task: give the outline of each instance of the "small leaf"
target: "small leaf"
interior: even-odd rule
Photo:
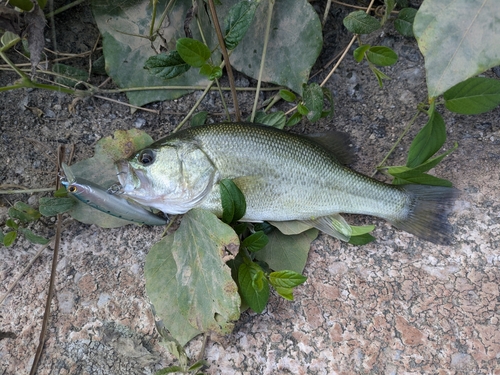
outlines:
[[[366,225],[364,226],[351,226],[352,232],[351,236],[358,236],[366,234],[374,230],[376,226],[372,225]]]
[[[13,219],[7,219],[6,222],[6,226],[13,229],[17,230],[19,226]]]
[[[300,115],[305,116],[309,113],[309,109],[302,103],[299,103],[297,106],[297,110]]]
[[[192,127],[200,126],[205,124],[208,114],[208,112],[206,111],[200,111],[191,117],[191,119],[190,123]]]
[[[145,63],[144,68],[148,70],[151,75],[161,78],[166,80],[174,78],[186,72],[190,69],[190,65],[184,61],[176,50],[172,50],[167,54],[163,53],[149,57]]]
[[[362,61],[365,55],[365,53],[371,46],[368,44],[364,44],[366,45],[362,45],[355,49],[354,53],[353,51],[353,56],[354,58],[358,63]]]
[[[375,75],[379,84],[380,87],[383,87],[383,80],[386,79],[390,79],[390,77],[386,75],[378,69],[371,65],[370,68]]]
[[[293,295],[293,288],[275,287],[276,292],[282,297],[287,300],[292,301],[294,300]]]
[[[286,123],[286,117],[284,113],[285,112],[279,111],[267,114],[263,112],[260,111],[255,114],[254,123],[257,123],[266,125],[281,129],[283,129]]]
[[[225,35],[224,39],[227,50],[233,50],[239,43],[242,40],[251,24],[254,17],[258,2],[252,1],[240,1],[232,6],[224,20],[225,28]]]
[[[344,26],[351,32],[355,34],[368,34],[380,28],[381,26],[380,22],[376,18],[371,16],[367,14],[363,11],[355,11],[346,16],[343,21]]]
[[[180,373],[184,372],[184,368],[183,368],[180,366],[170,366],[155,372],[155,374],[153,375],[162,375],[175,373],[182,372]]]
[[[224,179],[219,182],[220,187],[222,207],[223,208],[222,221],[229,224],[230,223],[237,221],[243,217],[246,211],[246,202],[244,197],[241,191],[232,180]]]
[[[413,30],[413,24],[414,20],[417,10],[413,8],[404,8],[400,10],[397,18],[394,22],[394,25],[397,31],[402,35],[406,37],[414,37]]]
[[[415,172],[413,175],[411,171],[403,178],[396,176],[392,183],[393,185],[416,184],[439,186],[452,187],[452,183],[446,179],[442,179],[432,175],[424,173],[419,173]]]
[[[68,197],[64,198],[55,198],[43,197],[39,199],[39,209],[42,215],[47,217],[56,215],[70,210],[76,205],[76,201],[72,198]]]
[[[3,242],[4,246],[8,247],[12,245],[14,242],[17,236],[17,231],[10,231],[12,232],[8,232],[4,235]]]
[[[63,186],[62,186],[56,191],[55,191],[53,195],[58,198],[66,197],[68,196],[66,188]]]
[[[289,127],[292,126],[293,126],[300,122],[303,116],[303,115],[298,112],[295,112],[286,122],[285,126]]]
[[[176,43],[176,49],[182,59],[188,64],[194,67],[202,67],[211,55],[210,49],[203,43],[197,40],[189,38],[179,38]]]
[[[371,242],[375,241],[376,239],[375,237],[368,233],[366,233],[364,234],[355,236],[351,236],[348,242],[349,243],[353,245],[359,246],[364,245]]]
[[[304,283],[308,278],[296,272],[288,270],[281,270],[283,271],[272,272],[269,276],[269,281],[272,286],[276,288],[276,287],[289,288],[293,288]]]
[[[428,160],[431,157],[441,148],[446,140],[446,131],[445,124],[441,116],[433,107],[431,110],[431,114],[427,123],[414,138],[409,150],[406,166],[412,168],[416,167]]]
[[[196,371],[202,368],[203,367],[208,365],[207,361],[201,360],[196,362],[188,368],[188,371]],[[198,374],[197,372],[196,374]]]
[[[238,283],[240,287],[240,293],[251,309],[257,313],[261,313],[264,309],[268,301],[270,291],[268,282],[264,275],[264,273],[260,266],[252,262],[250,264],[244,263],[239,266],[238,273]]]
[[[39,212],[35,209],[23,202],[16,202],[13,207],[9,208],[8,214],[11,218],[20,220],[21,222],[25,223],[38,220],[41,216]]]
[[[327,87],[322,87],[323,95],[325,99],[327,99],[328,102],[330,106],[330,108],[326,110],[324,108],[321,114],[321,118],[324,118],[329,116],[333,116],[334,112],[334,106],[333,95],[330,89],[326,88]]]
[[[384,10],[384,14],[382,19],[381,24],[384,25],[388,19],[396,4],[395,5],[395,0],[384,0],[385,9]]]
[[[63,75],[61,76],[56,76],[55,81],[63,85],[71,87],[75,87],[79,83],[87,81],[89,77],[88,72],[75,67],[59,63],[57,63],[52,66],[52,71],[56,73]]]
[[[487,112],[497,107],[500,103],[500,80],[481,77],[473,77],[455,85],[443,94],[445,101],[446,108],[451,111],[456,113],[469,115]]]
[[[25,236],[27,240],[33,243],[38,244],[44,245],[51,241],[41,236],[36,235],[30,230],[26,228],[20,228],[19,231],[20,232]]]
[[[219,79],[222,75],[222,69],[218,66],[214,66],[208,63],[205,63],[200,69],[200,74],[206,76],[211,80]]]
[[[280,97],[284,100],[288,102],[294,102],[296,99],[296,95],[292,92],[288,90],[282,89],[279,92]]]
[[[392,65],[396,63],[398,58],[397,54],[390,48],[382,46],[373,46],[368,49],[365,54],[367,59],[374,64],[380,66],[388,66]]]
[[[321,118],[321,116],[323,109],[323,102],[324,96],[322,88],[316,83],[312,83],[304,86],[303,93],[303,98],[305,105],[309,110],[307,114],[307,118],[312,122],[314,122]]]
[[[257,231],[243,240],[241,244],[241,246],[245,247],[248,251],[253,252],[259,251],[260,250],[266,246],[269,241],[269,239],[266,234],[262,231]]]

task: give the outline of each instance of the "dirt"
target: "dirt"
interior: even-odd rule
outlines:
[[[477,117],[452,114],[439,105],[447,126],[446,151],[457,141],[460,147],[431,172],[452,182],[462,192],[449,219],[454,229],[452,246],[434,246],[375,218],[349,217],[355,223],[376,223],[375,242],[357,248],[322,234],[313,242],[305,272],[309,280],[295,291],[295,301],[288,302],[273,294],[263,314],[244,312],[231,335],[210,338],[205,353],[208,374],[341,374],[353,373],[380,374],[500,374],[499,286],[500,195],[500,108]],[[48,333],[37,374],[150,374],[176,361],[160,343],[144,287],[143,265],[148,249],[159,239],[163,228],[129,226],[109,230],[68,220],[63,231]],[[91,156],[96,142],[118,129],[141,128],[155,139],[170,132],[181,120],[201,93],[193,93],[175,101],[149,104],[158,114],[142,111],[132,112],[125,106],[97,98],[78,100],[70,96],[41,90],[13,90],[0,93],[0,183],[33,188],[53,187],[57,177],[54,163],[58,145],[75,146],[74,162]],[[414,40],[400,37],[390,25],[370,37],[369,42],[392,47],[400,56],[397,65],[383,69],[390,78],[381,90],[366,64],[356,64],[350,53],[327,84],[335,96],[335,116],[313,124],[301,123],[291,130],[300,133],[315,133],[332,129],[348,132],[359,157],[353,168],[370,175],[403,131],[418,103],[426,100],[424,61]],[[52,260],[52,248],[46,249],[0,306],[0,375],[28,374],[38,344]],[[71,10],[72,17],[59,16],[55,25],[57,45],[61,52],[80,53],[92,49],[98,35],[88,5]],[[0,299],[41,247],[21,238],[12,248],[0,247]],[[312,80],[320,83],[330,69],[321,68],[347,44],[349,36],[339,25],[347,9],[333,4],[325,34],[325,49],[312,72],[321,72]],[[0,222],[4,222],[9,205],[20,200],[36,205],[40,194],[0,195]],[[403,164],[411,140],[423,123],[420,119],[387,162],[391,165]],[[215,92],[201,104],[217,120],[222,109]],[[51,237],[55,232],[53,220],[33,225],[35,233]],[[248,116],[254,98],[249,94],[239,94],[241,108]],[[0,86],[11,84],[18,78],[13,72],[0,70]],[[188,354],[196,357],[202,345],[198,337],[187,346]],[[254,85],[254,80],[238,75],[239,83]],[[93,85],[106,80],[102,76],[92,76]],[[125,95],[116,94],[112,98],[126,103]],[[291,105],[280,103],[279,109],[287,110]],[[10,58],[19,61],[17,54],[11,51]],[[45,37],[52,41],[50,27]],[[379,173],[376,178],[388,180]]]

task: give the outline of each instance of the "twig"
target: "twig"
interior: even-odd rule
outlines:
[[[36,374],[38,363],[42,354],[45,342],[45,336],[47,329],[51,308],[51,304],[54,291],[55,278],[57,271],[58,256],[62,227],[62,214],[57,214],[57,222],[55,238],[50,280],[45,307],[44,316],[37,349],[33,363],[30,371],[30,375]],[[58,150],[58,166],[55,172],[59,173],[60,167],[64,157],[64,146],[60,146]],[[57,190],[60,186],[60,181],[57,179],[56,188]]]
[[[1,189],[0,194],[6,194],[4,195],[11,194],[28,194],[40,192],[46,192],[55,191],[55,188],[40,188],[36,189],[26,189],[6,190],[2,190]]]
[[[113,99],[99,95],[94,95],[94,97],[105,100],[113,102],[119,104],[127,106],[133,108],[138,109],[149,112],[154,113],[158,115],[161,113],[157,110],[150,109],[138,106],[133,105],[128,103],[122,102],[118,100]]]
[[[231,65],[230,66],[229,56],[224,42],[224,38],[222,34],[215,7],[213,0],[208,0],[209,7],[212,17],[213,25],[216,32],[223,57],[225,63],[229,81],[231,89],[231,93],[233,98],[235,114],[235,119],[238,123],[241,119],[240,113],[236,91],[235,86],[234,78]]]
[[[326,23],[330,9],[332,1],[333,0],[328,0],[326,6],[325,5],[325,10],[322,22],[322,27],[324,27]]]
[[[263,73],[268,44],[272,17],[275,0],[270,0],[269,3],[268,15],[264,40],[261,62],[258,79],[257,84],[257,89],[255,97],[252,111],[250,119],[250,122],[253,122],[255,117],[258,101],[260,88],[262,80],[262,75]]]
[[[185,117],[178,125],[173,131],[173,133],[177,132],[187,121],[192,115],[206,95],[213,84],[215,82],[211,81],[210,82],[200,97]]]

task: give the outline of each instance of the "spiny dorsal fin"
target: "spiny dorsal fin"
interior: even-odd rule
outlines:
[[[350,141],[349,137],[346,133],[335,131],[330,131],[326,133],[317,133],[306,135],[306,137],[313,141],[334,155],[339,163],[344,165],[348,165],[353,163],[355,158],[353,150],[349,148]]]

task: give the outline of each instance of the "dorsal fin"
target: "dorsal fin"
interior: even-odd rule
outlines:
[[[348,165],[353,163],[355,159],[354,153],[349,147],[350,141],[349,137],[346,133],[335,131],[330,131],[325,133],[317,133],[306,135],[306,137],[319,145],[334,155],[339,163],[344,165]]]

